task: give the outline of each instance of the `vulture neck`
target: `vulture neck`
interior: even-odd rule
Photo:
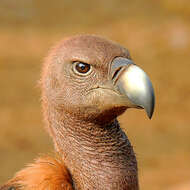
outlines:
[[[136,159],[131,145],[126,135],[121,129],[117,120],[115,120],[103,126],[94,123],[83,121],[68,113],[63,113],[63,111],[57,110],[49,106],[49,110],[46,110],[46,114],[51,136],[52,136],[57,150],[61,155],[66,166],[71,174],[73,182],[73,189],[78,190],[116,190],[114,189],[123,190],[138,190],[137,167]]]

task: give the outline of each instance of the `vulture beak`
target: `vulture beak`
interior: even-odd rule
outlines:
[[[155,100],[154,91],[152,84],[149,78],[145,72],[139,67],[134,64],[133,61],[126,58],[121,57],[117,57],[112,61],[111,66],[111,73],[112,80],[117,89],[122,96],[123,94],[132,105],[132,107],[141,108],[145,109],[146,112],[149,118],[151,119],[154,109]]]

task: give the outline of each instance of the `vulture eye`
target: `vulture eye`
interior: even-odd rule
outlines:
[[[75,62],[73,62],[73,68],[74,72],[80,75],[86,75],[91,69],[91,65],[89,64],[77,61]]]

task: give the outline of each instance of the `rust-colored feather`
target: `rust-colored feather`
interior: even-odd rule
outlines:
[[[44,158],[40,158],[36,159],[34,163],[29,165],[25,168],[17,173],[14,178],[9,181],[8,183],[1,187],[0,186],[0,190],[73,190],[72,185],[72,180],[70,175],[67,169],[64,164],[61,160],[50,157],[42,157]]]

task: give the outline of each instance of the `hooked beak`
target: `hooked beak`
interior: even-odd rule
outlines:
[[[130,102],[132,106],[131,107],[141,108],[145,109],[146,112],[149,118],[151,118],[154,110],[155,101],[154,90],[151,82],[149,78],[145,72],[139,67],[135,65],[132,61],[126,58],[121,57],[117,57],[112,61],[111,70],[112,81],[120,93],[120,94],[125,96]]]

